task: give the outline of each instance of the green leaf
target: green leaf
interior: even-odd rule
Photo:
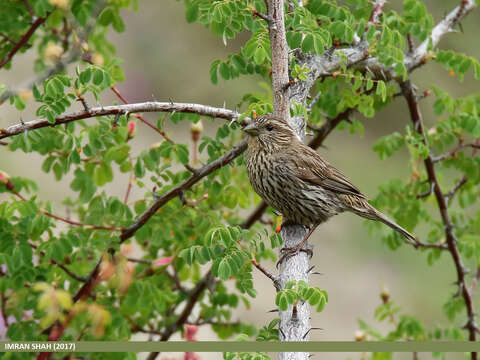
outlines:
[[[134,167],[134,173],[137,178],[142,178],[144,175],[145,177],[145,169],[142,163],[139,158],[136,163]]]
[[[218,277],[223,280],[228,280],[230,277],[232,273],[232,270],[228,260],[227,259],[226,257],[219,262],[218,269]]]
[[[377,83],[376,94],[381,96],[383,102],[387,101],[386,100],[387,94],[387,90],[386,85],[384,81],[379,80]]]
[[[93,78],[93,83],[98,86],[101,85],[104,79],[104,74],[102,70],[101,69],[97,69],[94,71]]]
[[[186,19],[187,23],[192,23],[196,21],[198,17],[199,13],[199,9],[197,3],[194,3],[189,5],[186,12]]]
[[[288,303],[288,298],[285,291],[279,291],[276,296],[275,302],[277,306],[278,306],[280,311],[285,311],[288,309],[289,301]]]
[[[230,69],[227,63],[223,62],[222,62],[219,67],[219,71],[222,77],[226,80],[230,79],[231,77]]]
[[[259,65],[263,64],[266,57],[266,52],[264,48],[262,47],[257,47],[257,48],[254,54],[254,60],[257,65]]]
[[[176,154],[177,158],[181,163],[185,165],[189,163],[189,152],[187,146],[183,144],[178,144],[180,145],[176,145]]]
[[[79,77],[81,84],[86,85],[90,80],[92,75],[92,71],[90,67],[88,67],[82,72],[81,72]]]
[[[312,35],[309,34],[304,37],[302,44],[302,51],[306,53],[308,52],[312,52],[313,49],[314,51],[314,39]]]

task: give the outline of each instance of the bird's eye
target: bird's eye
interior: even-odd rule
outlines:
[[[272,131],[274,128],[274,126],[272,125],[267,125],[266,128],[267,131]]]

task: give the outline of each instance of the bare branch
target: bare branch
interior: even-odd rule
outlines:
[[[289,121],[290,116],[289,78],[289,72],[288,49],[284,20],[284,0],[269,0],[268,10],[269,10],[268,16],[272,19],[269,23],[269,31],[271,47],[272,69],[272,76],[273,100],[274,114],[288,121],[299,137],[303,139],[304,133],[304,126],[302,130],[297,126]]]
[[[299,139],[303,139],[305,135],[306,123],[305,119],[299,115],[290,119],[290,101],[306,105],[307,97],[314,82],[313,76],[306,77],[311,81],[300,81],[290,84],[289,75],[289,50],[287,45],[284,18],[284,0],[268,0],[269,16],[273,19],[269,24],[269,31],[271,48],[273,101],[274,114],[286,120],[294,130]],[[294,308],[290,307],[285,311],[280,311],[280,332],[285,335],[279,340],[284,341],[309,341],[303,337],[309,328],[310,308],[308,303],[299,304]],[[290,280],[299,280],[308,281],[309,258],[304,253],[300,252],[281,262],[278,280],[278,288],[284,288],[286,282]],[[283,242],[282,248],[295,246],[301,243],[306,233],[304,226],[296,224],[284,225],[281,231]],[[308,360],[308,352],[284,352],[279,354],[279,358],[283,360]]]
[[[73,121],[101,116],[120,114],[150,112],[172,112],[191,113],[225,119],[236,119],[241,115],[234,111],[227,109],[198,104],[165,102],[146,102],[142,103],[138,103],[91,108],[89,111],[81,111],[57,117],[54,123],[50,123],[44,119],[37,119],[30,121],[13,125],[4,129],[0,128],[0,139],[5,138],[22,133],[29,130],[69,123]]]

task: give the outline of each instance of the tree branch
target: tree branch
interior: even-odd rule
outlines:
[[[65,273],[74,279],[80,282],[85,282],[87,278],[78,275],[69,270],[65,265],[55,260],[56,259],[51,258],[50,261],[53,265],[54,264],[64,271]],[[30,247],[31,247],[36,250],[39,248],[34,244],[29,242]],[[40,254],[41,256],[45,256],[45,252],[41,251]]]
[[[90,18],[95,21],[89,21],[89,23],[83,30],[77,30],[78,37],[80,40],[69,52],[67,56],[63,56],[58,62],[41,74],[21,84],[17,87],[3,92],[0,96],[0,104],[5,101],[10,97],[16,95],[20,90],[31,89],[36,85],[41,83],[48,78],[62,71],[70,64],[79,59],[82,52],[81,43],[86,40],[96,24],[96,20],[101,11],[104,10],[105,0],[98,0]]]
[[[15,135],[20,134],[26,131],[46,127],[56,126],[74,121],[101,116],[121,114],[149,112],[172,112],[191,113],[225,119],[236,119],[241,115],[234,111],[227,109],[198,104],[165,102],[145,102],[143,103],[138,103],[91,108],[89,111],[81,111],[57,117],[54,123],[50,123],[44,119],[38,119],[10,126],[4,129],[0,128],[0,139],[6,138]]]
[[[454,227],[448,209],[446,198],[440,187],[431,155],[424,159],[424,163],[430,183],[433,184],[433,189],[442,220],[445,228],[446,242],[456,268],[458,286],[465,303],[468,321],[465,327],[469,331],[469,341],[476,341],[476,328],[475,315],[472,297],[467,286],[465,277],[468,270],[465,268],[457,246],[458,241],[454,232]],[[428,147],[428,143],[424,130],[422,116],[414,89],[409,79],[407,81],[400,84],[404,96],[407,102],[411,119],[413,123],[415,131],[422,136],[424,145]],[[472,351],[471,356],[471,360],[477,360],[477,353]]]
[[[164,131],[151,124],[146,120],[139,114],[134,114],[134,116],[146,125],[158,133],[167,141],[172,144],[174,143],[166,134]],[[121,94],[116,87],[112,85],[110,88],[115,94],[124,104],[128,104],[129,103]]]
[[[453,28],[470,12],[476,7],[475,0],[461,0],[461,3],[433,28],[431,35],[417,47],[410,56],[405,59],[405,65],[409,71],[413,70],[424,62],[430,48],[435,48],[438,44],[443,36],[448,33],[453,31]]]
[[[290,118],[290,100],[306,105],[307,96],[314,81],[308,82],[297,82],[290,86],[289,75],[288,46],[286,40],[284,17],[284,0],[268,0],[269,17],[273,20],[269,24],[269,31],[271,48],[273,101],[274,115],[286,120],[294,130],[299,139],[303,139],[305,135],[306,122],[303,117]],[[280,311],[280,319],[279,330],[282,335],[278,340],[285,341],[308,341],[308,329],[310,329],[310,305],[306,303],[298,303],[295,307],[291,306],[285,311]],[[284,288],[287,281],[292,280],[302,280],[308,282],[309,258],[303,251],[280,262],[278,285],[280,289]],[[303,225],[295,224],[282,226],[281,234],[283,241],[282,249],[296,246],[301,242],[306,234],[306,229]],[[279,354],[280,360],[308,360],[308,352],[284,352]]]
[[[373,9],[370,16],[366,31],[370,25],[374,25],[379,23],[380,17],[383,11],[383,8],[386,2],[386,0],[376,0],[373,5]]]
[[[158,209],[170,200],[176,197],[180,192],[184,191],[192,186],[204,177],[221,167],[226,165],[245,151],[247,144],[247,137],[231,150],[219,158],[204,166],[194,175],[175,188],[155,200],[151,207],[138,217],[136,221],[130,226],[124,229],[120,236],[120,244],[132,236],[139,229],[155,214]],[[100,281],[99,276],[102,259],[100,259],[85,280],[83,285],[77,292],[73,298],[74,303],[88,297]],[[49,341],[57,341],[63,333],[69,322],[62,323],[55,323],[50,330]],[[212,276],[210,270],[205,277],[193,291],[188,304],[194,299],[198,290],[197,300],[204,288],[199,285],[203,283],[208,284],[209,280]],[[187,315],[184,309],[183,316],[179,319],[184,322],[187,320],[182,317],[188,317],[189,311]],[[171,335],[169,328],[166,332],[167,340]],[[110,256],[114,256],[115,250],[109,249]],[[38,357],[39,360],[45,359],[45,357]],[[189,305],[193,308],[195,303]],[[173,330],[176,331],[180,325]],[[40,355],[49,353],[41,353]]]
[[[435,157],[432,157],[432,160],[434,163],[442,161],[449,158],[454,157],[458,154],[459,151],[466,148],[470,148],[474,149],[474,152],[480,149],[480,143],[477,138],[477,141],[470,143],[464,143],[460,142],[456,147],[449,151],[445,153]]]
[[[208,272],[196,286],[193,290],[182,312],[178,316],[176,321],[165,330],[160,337],[160,341],[166,341],[177,331],[185,324],[193,309],[196,303],[197,303],[204,291],[214,279],[210,270]],[[152,352],[148,355],[147,360],[153,360],[157,358],[160,352]]]
[[[222,156],[199,169],[189,178],[182,183],[165,194],[156,198],[153,204],[141,215],[137,218],[133,224],[123,230],[120,238],[120,242],[123,242],[134,235],[136,231],[146,223],[157,211],[161,207],[170,200],[178,196],[183,192],[191,187],[203,178],[219,168],[225,166],[245,151],[247,147],[247,138],[245,138],[231,150]]]
[[[49,11],[46,16],[42,18],[37,18],[32,24],[28,30],[11,50],[10,52],[6,54],[2,60],[0,60],[0,69],[6,65],[24,45],[28,42],[31,37],[35,32],[46,20],[50,14]]]

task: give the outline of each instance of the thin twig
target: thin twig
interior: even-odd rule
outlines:
[[[86,229],[103,230],[116,231],[120,231],[124,228],[113,226],[108,226],[96,225],[86,224],[71,220],[54,214],[42,208],[39,208],[39,212],[40,212],[46,216],[63,222],[73,226],[78,226],[82,227]],[[19,199],[25,202],[29,201],[22,195],[16,191],[13,183],[10,181],[6,184],[6,188]]]
[[[275,284],[278,280],[278,278],[269,272],[254,259],[252,259],[251,262],[255,267],[267,277]]]
[[[64,271],[65,273],[74,279],[80,282],[85,282],[87,277],[83,277],[78,275],[74,273],[70,270],[63,264],[59,262],[52,258],[51,257],[50,261],[53,265],[54,264]],[[36,250],[39,248],[34,244],[29,242],[30,247],[31,247]],[[45,252],[44,251],[40,251],[40,256],[45,256]]]
[[[272,20],[269,16],[259,12],[257,10],[253,9],[252,11],[252,15],[259,17],[266,21],[268,23]]]
[[[127,188],[124,199],[124,204],[127,204],[128,202],[129,196],[132,188],[134,177],[134,176],[133,172],[131,172],[128,183]]]
[[[29,14],[33,17],[35,17],[35,14],[31,6],[28,1],[29,0],[23,0],[23,2]]]
[[[455,195],[461,187],[467,183],[468,179],[466,175],[464,174],[460,180],[456,183],[452,190],[451,190],[443,196],[447,199],[449,203],[451,202]]]
[[[460,142],[455,148],[449,151],[448,152],[435,157],[432,157],[432,161],[435,163],[447,159],[454,157],[456,157],[459,151],[466,148],[471,148],[475,150],[473,151],[480,149],[480,144],[477,142],[468,143],[464,143]]]

